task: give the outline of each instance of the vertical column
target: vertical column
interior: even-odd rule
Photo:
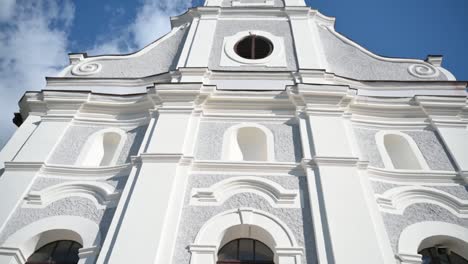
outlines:
[[[199,113],[193,110],[193,102],[198,94],[200,87],[184,87],[181,83],[170,87],[162,86],[156,88],[156,94],[154,100],[163,104],[157,111],[157,117],[152,121],[153,127],[149,127],[146,137],[147,142],[138,158],[139,163],[133,171],[134,181],[127,183],[125,192],[129,194],[122,198],[117,210],[121,215],[114,217],[113,225],[117,221],[113,237],[106,238],[104,251],[97,263],[157,263],[166,264],[171,262],[179,220],[183,204],[183,198],[189,173],[188,169],[192,158],[194,139],[198,127]]]
[[[416,100],[422,107],[431,121],[432,125],[437,131],[451,156],[451,157],[458,169],[460,176],[464,178],[465,182],[468,182],[468,121],[466,120],[468,105],[466,91],[463,96],[445,97],[416,96]]]
[[[318,34],[315,23],[309,21],[309,17],[308,15],[309,9],[307,8],[302,12],[298,13],[296,9],[290,12],[290,21],[293,38],[297,56],[298,65],[300,69],[327,69],[327,64],[326,59],[322,48],[321,39]]]
[[[317,190],[323,198],[323,205],[325,213],[327,231],[330,242],[333,258],[331,262],[339,264],[344,263],[389,263],[390,260],[385,260],[381,250],[369,207],[367,206],[365,193],[362,185],[357,166],[358,158],[354,157],[348,140],[343,117],[339,114],[329,114],[325,116],[321,114],[313,114],[309,115],[310,130],[312,134],[315,153],[313,160],[316,166],[315,175],[317,182]],[[363,257],[363,249],[365,249],[365,257]]]
[[[14,152],[12,147],[6,150],[5,156],[14,160],[5,162],[5,170],[3,174],[0,178],[0,231],[4,227],[8,219],[27,192],[37,172],[46,160],[53,149],[62,136],[70,120],[67,118],[53,118],[43,117],[36,129],[34,129],[36,118],[31,119],[30,124],[26,124],[24,131],[20,130],[17,135],[14,136],[13,140],[18,140],[18,144],[22,146],[14,158],[12,158]],[[20,139],[25,141],[19,142]]]
[[[38,126],[40,120],[40,116],[29,115],[23,123],[15,132],[8,142],[0,152],[0,170],[4,168],[4,162],[13,160],[14,158],[21,149],[31,135]]]

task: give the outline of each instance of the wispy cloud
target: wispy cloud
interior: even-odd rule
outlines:
[[[44,87],[44,76],[54,76],[67,62],[67,47],[68,43],[67,36],[74,17],[74,6],[72,0],[2,0],[0,5],[0,103],[2,111],[0,117],[0,149],[15,129],[11,121],[14,112],[18,110],[17,102],[26,90],[38,90]]]
[[[67,63],[67,55],[70,44],[68,38],[75,14],[75,8],[73,0],[0,0],[0,105],[1,109],[0,120],[0,150],[16,128],[11,121],[14,112],[18,111],[17,102],[26,90],[43,90],[45,83],[45,76],[55,76]],[[95,45],[87,52],[92,55],[103,54],[128,53],[144,47],[170,30],[170,17],[184,12],[191,4],[191,0],[144,0],[139,2],[134,20],[120,29],[108,28],[114,32],[108,36],[119,36],[103,39],[98,36]],[[120,14],[126,10],[108,10]],[[112,9],[111,5],[107,9]]]
[[[118,37],[113,38],[97,42],[95,46],[88,53],[92,55],[101,54],[126,53],[137,50],[149,44],[166,33],[170,30],[170,17],[177,15],[184,11],[191,6],[191,0],[145,0],[142,5],[138,8],[134,22],[130,24],[119,32]]]

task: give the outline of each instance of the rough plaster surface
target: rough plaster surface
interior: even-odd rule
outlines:
[[[403,230],[407,227],[413,224],[421,222],[430,221],[437,221],[455,224],[468,228],[468,219],[462,219],[457,217],[451,213],[447,210],[439,206],[431,204],[415,204],[408,207],[405,211],[403,215],[390,214],[386,213],[382,213],[382,215],[386,228],[394,253],[397,253],[398,243],[399,238]]]
[[[397,62],[383,61],[372,57],[355,47],[349,44],[344,42],[335,36],[326,29],[322,27],[318,27],[320,37],[325,48],[324,50],[328,63],[330,69],[326,69],[329,71],[339,75],[355,79],[364,80],[421,80],[421,79],[410,74],[408,70],[409,67],[415,63]],[[447,77],[441,72],[437,77],[431,78],[428,80],[447,80]]]
[[[173,35],[154,46],[141,55],[132,57],[115,56],[111,59],[98,59],[90,63],[98,63],[102,65],[102,68],[100,72],[91,75],[81,76],[76,76],[69,72],[65,75],[69,77],[77,77],[84,78],[89,77],[98,78],[130,78],[150,76],[170,71],[174,69],[183,45],[182,45],[189,27],[180,29]]]
[[[209,68],[213,70],[237,70],[260,71],[278,71],[278,68],[274,68],[262,66],[254,66],[228,67],[220,66],[221,52],[223,52],[223,44],[224,38],[234,35],[239,32],[251,30],[259,30],[271,33],[276,36],[283,37],[284,41],[287,66],[286,70],[293,71],[297,71],[297,65],[291,32],[291,29],[288,21],[272,21],[250,20],[245,20],[241,21],[237,20],[220,20],[217,25],[212,47],[212,51],[209,62]]]
[[[424,157],[431,170],[444,170],[453,171],[454,168],[442,144],[433,131],[427,130],[422,130],[420,131],[400,131],[409,135],[414,140]],[[380,168],[384,168],[384,166],[376,142],[375,135],[379,130],[359,128],[354,128],[355,133],[362,153],[365,159],[369,160],[369,165]]]
[[[93,126],[71,125],[67,130],[61,141],[49,159],[48,163],[59,165],[74,165],[79,156],[81,151],[88,139],[92,134],[108,127],[104,126]],[[130,161],[130,156],[136,154],[145,134],[146,126],[141,126],[133,129],[127,130],[127,139],[120,155],[117,161],[117,165],[127,163]]]
[[[299,130],[298,126],[295,124],[267,123],[259,123],[272,131],[274,138],[274,143],[275,161],[286,162],[300,162],[302,157]],[[222,153],[222,147],[224,132],[230,127],[241,123],[227,122],[223,123],[219,122],[202,121],[199,130],[195,158],[201,160],[220,160]]]
[[[99,225],[102,239],[106,235],[116,208],[114,208],[103,210],[97,209],[91,200],[79,197],[69,197],[54,202],[50,204],[45,208],[24,208],[18,207],[0,235],[0,244],[5,242],[9,236],[24,227],[34,222],[47,217],[67,215],[70,216],[77,216],[89,219]]]
[[[237,176],[229,175],[209,175],[193,174],[190,178],[188,186],[185,195],[185,202],[183,210],[182,217],[179,227],[174,258],[174,264],[188,264],[190,261],[190,254],[187,248],[194,240],[198,232],[205,222],[214,216],[224,211],[241,207],[251,207],[268,212],[276,216],[286,223],[293,233],[300,246],[305,247],[305,254],[302,263],[317,263],[314,243],[312,226],[311,213],[310,211],[308,193],[306,189],[302,189],[303,201],[302,209],[272,208],[268,202],[263,198],[257,195],[250,193],[245,193],[234,195],[220,206],[190,206],[189,203],[191,188],[197,188],[208,187],[224,179]],[[276,182],[285,188],[290,189],[299,189],[303,186],[307,186],[306,177],[286,176],[279,176],[271,177],[264,177]]]
[[[422,186],[439,190],[447,193],[464,200],[468,200],[468,186],[460,185],[456,185],[454,184],[449,186],[445,185],[436,186],[432,185],[426,185],[422,184],[421,186]],[[375,194],[382,194],[389,190],[393,189],[394,188],[406,186],[416,186],[414,185],[397,184],[375,180],[370,180],[372,187]]]

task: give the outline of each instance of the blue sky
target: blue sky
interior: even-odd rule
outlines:
[[[0,0],[0,108],[0,149],[15,130],[11,122],[12,114],[18,109],[17,102],[26,90],[41,90],[44,86],[44,76],[54,76],[67,62],[67,52],[86,52],[93,54],[132,52],[148,44],[169,30],[169,16],[181,13],[191,6],[202,5],[203,0],[15,0]],[[429,54],[440,54],[445,56],[443,66],[450,70],[460,80],[468,80],[468,15],[468,1],[462,0],[307,0],[307,4],[327,15],[337,17],[336,30],[352,39],[371,51],[383,56],[417,58],[424,59]]]

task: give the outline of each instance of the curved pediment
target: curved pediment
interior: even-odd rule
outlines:
[[[178,27],[174,27],[170,32],[161,38],[140,50],[134,53],[125,55],[108,55],[88,57],[82,54],[71,55],[72,64],[65,69],[62,73],[62,77],[103,78],[136,78],[155,75],[171,71],[175,69],[183,45],[183,41],[189,28],[189,23]]]

